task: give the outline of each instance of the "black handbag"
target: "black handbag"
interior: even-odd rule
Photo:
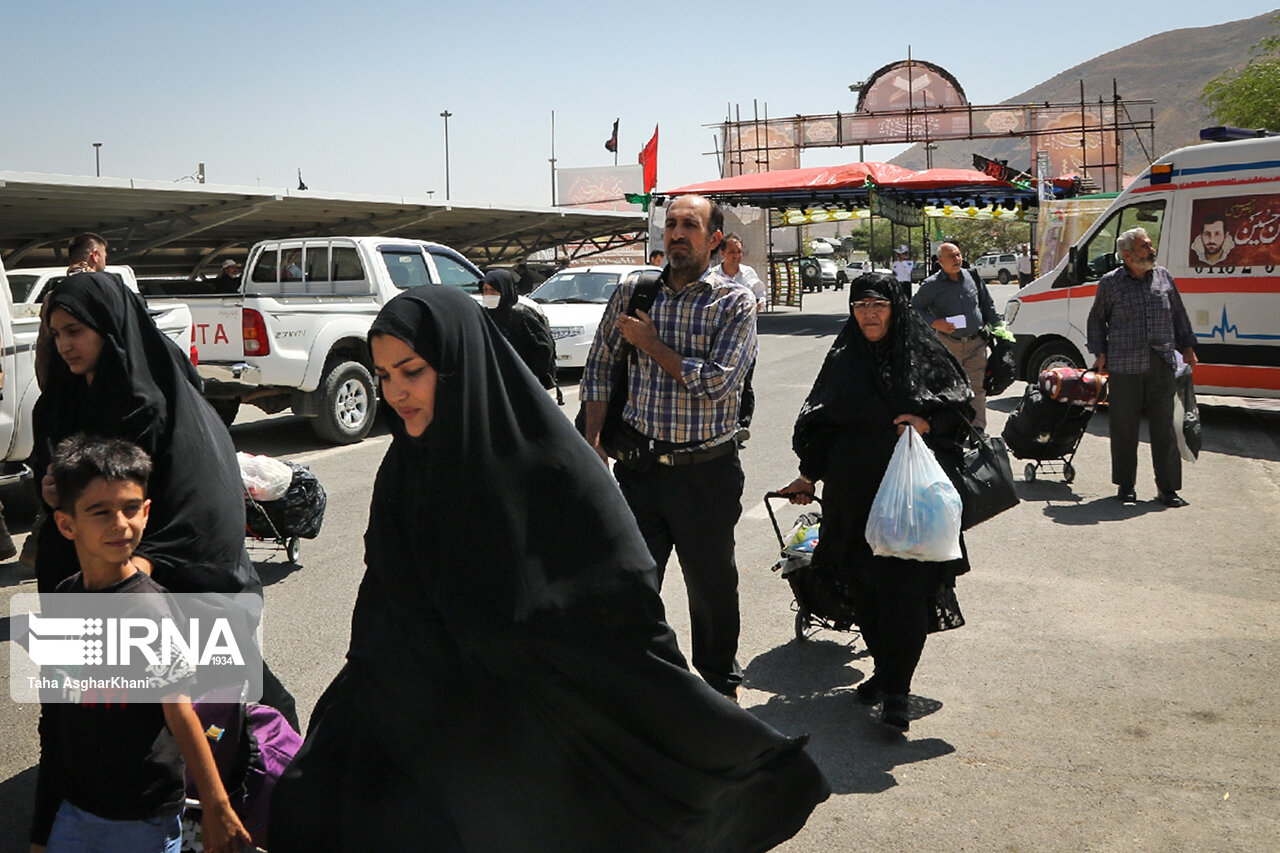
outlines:
[[[961,530],[967,530],[1015,506],[1020,502],[1015,489],[1011,465],[1004,439],[987,435],[970,426],[968,436],[961,441],[955,452],[939,453],[938,458],[961,496],[962,506]]]

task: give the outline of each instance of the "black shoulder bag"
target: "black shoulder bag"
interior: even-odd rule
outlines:
[[[638,443],[644,436],[623,422],[623,412],[629,393],[628,373],[630,364],[636,357],[635,348],[624,340],[621,344],[612,368],[610,393],[608,398],[605,419],[601,429],[600,442],[608,455],[616,459],[626,459],[632,457],[640,450]],[[661,284],[661,277],[656,277],[652,280],[643,280],[634,287],[627,305],[626,314],[634,316],[637,311],[650,311]],[[575,418],[575,427],[585,438],[586,432],[586,410],[587,402],[583,401]]]
[[[961,529],[967,530],[1020,503],[1015,487],[1008,452],[1003,438],[985,435],[968,423],[966,435],[960,439],[955,449],[950,449],[937,453],[939,461],[960,494],[962,501]]]
[[[986,394],[993,396],[1004,392],[1017,378],[1016,364],[1013,353],[1013,346],[1009,341],[985,331],[985,322],[982,336],[989,350],[982,388]],[[982,302],[981,295],[985,292],[989,301],[991,297],[987,284],[976,271],[971,270],[978,292],[980,313]]]

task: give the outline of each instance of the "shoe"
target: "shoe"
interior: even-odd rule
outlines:
[[[740,685],[733,688],[732,692],[723,694],[727,699],[735,704],[740,704],[743,689]]]
[[[881,718],[881,723],[886,726],[904,732],[910,729],[908,696],[897,694],[885,695]]]
[[[1178,508],[1188,506],[1189,502],[1173,491],[1167,492],[1159,492],[1157,498],[1165,507],[1172,508]]]
[[[856,687],[856,694],[858,701],[862,704],[870,706],[877,704],[883,700],[884,694],[875,676],[874,675],[864,681]]]
[[[1121,486],[1117,492],[1117,499],[1126,504],[1136,504],[1137,500],[1136,492],[1133,487],[1127,487]]]

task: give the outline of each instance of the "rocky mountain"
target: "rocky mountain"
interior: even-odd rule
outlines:
[[[1114,81],[1121,99],[1154,99],[1155,105],[1139,107],[1132,117],[1139,120],[1150,117],[1154,108],[1154,151],[1149,136],[1140,142],[1130,133],[1124,140],[1126,174],[1136,174],[1151,160],[1168,151],[1199,141],[1199,129],[1215,124],[1198,98],[1205,83],[1225,70],[1248,62],[1250,48],[1265,36],[1280,31],[1280,26],[1271,23],[1276,11],[1249,19],[1209,27],[1181,29],[1160,33],[1079,64],[1038,85],[1003,102],[1009,104],[1079,102],[1081,79],[1084,83],[1085,100],[1096,104],[1099,97],[1110,102]],[[941,142],[933,153],[934,167],[972,167],[973,152],[994,159],[1007,159],[1010,165],[1029,169],[1031,153],[1028,139]],[[924,148],[917,144],[891,162],[913,169],[926,168]]]

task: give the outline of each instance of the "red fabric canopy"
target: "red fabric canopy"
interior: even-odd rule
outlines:
[[[912,172],[905,176],[882,186],[905,190],[918,190],[949,189],[959,187],[1005,187],[1011,185],[974,169],[935,168],[919,172]]]
[[[869,176],[876,185],[890,185],[916,174],[912,170],[881,162],[856,162],[844,165],[782,170],[750,174],[690,185],[667,191],[663,195],[746,193],[762,193],[804,189],[825,190],[862,187]]]

